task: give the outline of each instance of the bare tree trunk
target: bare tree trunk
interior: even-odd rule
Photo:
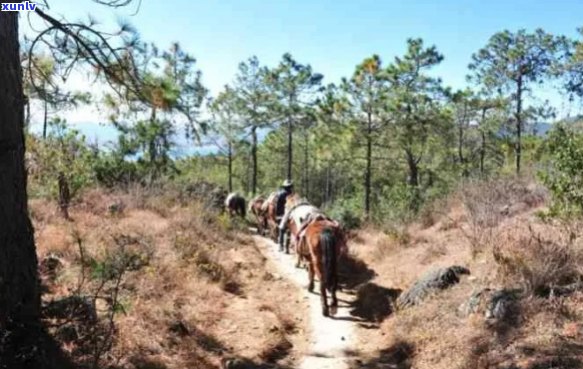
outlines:
[[[486,150],[486,133],[483,127],[480,127],[481,140],[480,151],[480,172],[481,176],[483,176],[485,171],[485,167],[484,166],[485,162]],[[483,109],[482,107],[481,125],[485,124],[485,120],[487,108],[485,106]]]
[[[251,149],[252,163],[252,181],[251,188],[253,196],[255,196],[257,192],[257,182],[258,172],[257,149],[257,126],[253,126],[251,131],[252,137],[252,145]]]
[[[522,146],[521,142],[522,130],[522,101],[523,85],[522,76],[519,76],[517,83],[517,92],[516,96],[517,102],[516,113],[515,117],[516,121],[516,140],[515,144],[516,162],[516,175],[520,174],[521,166],[521,158]]]
[[[304,156],[303,175],[304,178],[303,183],[304,188],[303,192],[307,198],[310,198],[309,187],[309,136],[308,132],[305,132]]]
[[[24,117],[24,99],[18,37],[18,12],[0,12],[0,174],[0,243],[0,368],[20,369],[31,368],[67,368],[66,364],[57,363],[58,351],[50,342],[40,324],[40,294],[37,264],[32,225],[29,218],[27,205],[26,174],[24,162],[25,142],[23,133]]]
[[[30,108],[30,98],[27,97],[26,102],[26,111],[25,128],[25,132],[28,132],[30,128],[30,121],[31,117]]]
[[[245,164],[245,184],[246,192],[249,193],[252,191],[252,176],[253,178],[251,159],[251,154],[249,154],[249,157]]]
[[[331,173],[330,167],[330,163],[328,160],[326,171],[325,191],[325,203],[328,204],[330,200],[331,184],[330,171]]]
[[[46,139],[47,134],[48,118],[48,103],[45,95],[44,106],[44,110],[43,129],[43,139]]]
[[[231,192],[233,191],[232,180],[232,163],[233,159],[232,148],[232,144],[230,141],[228,144],[228,154],[227,152],[228,160],[228,191]]]
[[[462,176],[465,177],[469,176],[468,169],[466,165],[466,159],[463,152],[464,140],[464,127],[467,115],[467,106],[464,105],[464,109],[463,118],[459,123],[458,128],[458,159],[462,168]]]
[[[418,164],[413,155],[408,149],[406,152],[406,157],[409,171],[408,180],[408,185],[414,187],[418,187],[419,183],[419,177]]]
[[[293,129],[292,124],[291,117],[288,117],[288,123],[287,121],[288,129],[288,135],[287,142],[288,140],[287,155],[287,178],[291,180],[292,178],[293,156]]]
[[[481,138],[480,157],[480,172],[483,177],[485,170],[484,164],[485,162],[486,150],[486,136],[485,132],[481,129]]]
[[[68,210],[70,205],[71,197],[68,182],[64,173],[59,171],[58,177],[59,199],[59,205],[62,215],[64,219],[69,220],[70,218]]]
[[[371,205],[371,193],[372,171],[372,117],[370,111],[368,114],[368,121],[366,141],[366,158],[365,183],[365,217],[368,218],[370,217]]]

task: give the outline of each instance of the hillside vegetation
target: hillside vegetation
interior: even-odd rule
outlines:
[[[544,188],[522,181],[505,180],[470,184],[422,218],[389,234],[373,229],[365,229],[357,233],[350,249],[376,272],[376,277],[359,289],[361,304],[357,310],[374,323],[362,323],[360,344],[354,368],[525,368],[579,368],[583,354],[581,347],[583,336],[580,321],[582,312],[581,271],[582,234],[578,224],[550,221],[544,217],[547,194]],[[416,282],[428,277],[428,272],[457,265],[468,268],[470,275],[459,274],[451,282],[437,288],[427,288],[427,295],[420,294],[415,305],[401,305],[404,293]]]
[[[280,275],[269,241],[252,233],[254,219],[227,215],[224,208],[227,194],[237,192],[248,200],[273,193],[283,182],[294,181],[296,192],[338,222],[322,226],[325,267],[334,297],[337,268],[343,297],[339,308],[352,314],[339,318],[359,328],[355,343],[339,332],[323,334],[353,345],[338,362],[357,368],[539,369],[583,367],[583,233],[583,136],[581,116],[557,117],[557,109],[540,97],[559,96],[570,102],[583,99],[583,40],[539,29],[500,30],[468,56],[467,70],[455,71],[468,82],[453,89],[438,74],[446,57],[436,45],[415,36],[402,40],[403,50],[366,55],[343,77],[333,81],[310,64],[286,51],[277,62],[267,64],[251,55],[240,63],[222,90],[210,92],[194,55],[177,41],[159,46],[141,38],[137,28],[123,22],[113,31],[90,16],[75,23],[52,13],[48,0],[30,16],[41,21],[38,27],[20,27],[18,13],[0,12],[0,334],[0,369],[69,369],[295,368],[308,356],[325,359],[333,353],[314,351],[317,328],[333,318],[310,319],[313,295],[301,295],[298,286]],[[92,110],[92,123],[113,127],[118,135],[112,142],[88,141],[66,117]],[[93,0],[103,6],[118,9],[137,2],[130,0]],[[543,135],[532,132],[542,121],[550,123]],[[340,246],[345,232],[350,240],[348,256]],[[79,75],[92,83],[88,85],[71,83]]]
[[[215,368],[230,357],[248,358],[258,363],[279,363],[283,368],[294,363],[294,353],[304,345],[301,332],[307,329],[301,300],[289,293],[291,286],[273,271],[245,231],[245,226],[201,204],[194,198],[181,198],[167,189],[159,194],[138,190],[127,192],[111,192],[97,189],[85,192],[70,210],[71,222],[58,217],[56,203],[40,199],[31,201],[31,213],[36,232],[47,324],[64,349],[83,367],[124,368]]]

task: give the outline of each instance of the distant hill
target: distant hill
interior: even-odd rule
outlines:
[[[542,137],[546,135],[548,131],[552,129],[552,124],[550,123],[542,122],[538,122],[531,125],[527,128],[527,132],[536,136],[538,136]]]

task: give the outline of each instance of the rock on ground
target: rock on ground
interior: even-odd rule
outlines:
[[[472,294],[467,302],[460,307],[460,311],[465,315],[476,314],[483,314],[484,318],[491,320],[496,320],[500,321],[510,319],[516,311],[518,302],[521,296],[522,291],[518,289],[510,289],[494,290],[486,288]]]
[[[459,266],[452,266],[450,267],[433,270],[427,273],[414,283],[412,287],[401,295],[397,300],[396,305],[398,309],[400,309],[418,304],[427,297],[433,293],[447,288],[459,282],[462,274],[470,274],[469,269]]]

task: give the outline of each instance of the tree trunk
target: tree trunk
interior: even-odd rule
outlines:
[[[523,86],[522,75],[518,77],[517,86],[517,92],[516,97],[517,101],[516,114],[515,118],[516,120],[516,140],[515,144],[516,164],[516,174],[519,175],[521,168],[521,155],[522,147],[521,143],[522,129],[522,100]]]
[[[466,178],[469,174],[466,165],[466,160],[464,156],[463,150],[464,142],[464,127],[467,115],[467,107],[464,103],[464,110],[463,117],[458,127],[458,159],[462,168],[462,176]]]
[[[253,126],[251,131],[252,135],[252,145],[251,149],[252,163],[252,179],[251,188],[253,196],[255,196],[257,192],[257,181],[258,173],[257,150],[257,126]]]
[[[30,112],[30,99],[31,98],[27,97],[26,102],[26,111],[25,128],[25,132],[29,132],[30,126],[31,113]]]
[[[486,134],[484,130],[485,129],[480,129],[481,136],[480,157],[480,172],[481,176],[483,176],[485,171],[484,165],[485,161],[486,151]],[[485,107],[482,111],[482,115],[481,124],[484,124],[485,120],[486,113],[486,109]]]
[[[293,133],[291,117],[289,117],[287,122],[288,128],[288,137],[287,142],[288,140],[287,157],[287,179],[292,179],[293,154]]]
[[[326,169],[326,173],[325,190],[325,203],[328,204],[330,200],[331,190],[331,180],[330,175],[331,177],[330,161],[328,161]]]
[[[370,218],[371,202],[371,193],[372,171],[372,117],[370,111],[368,114],[368,120],[366,142],[366,158],[365,183],[365,214],[366,218]]]
[[[406,153],[407,162],[409,171],[408,180],[408,185],[414,187],[418,187],[419,183],[419,181],[418,164],[413,155],[408,149]]]
[[[485,164],[486,148],[486,136],[484,131],[482,129],[481,134],[481,138],[480,157],[480,172],[482,176],[484,175],[485,171],[484,162]]]
[[[0,174],[0,242],[0,368],[20,369],[31,368],[65,368],[67,364],[57,363],[58,350],[47,338],[40,324],[40,293],[33,230],[28,214],[26,184],[26,174],[24,162],[25,142],[23,133],[24,117],[24,99],[18,37],[18,12],[0,12]]]
[[[43,139],[46,139],[47,134],[48,116],[48,103],[46,99],[47,98],[45,95],[44,106],[44,110],[43,129]]]
[[[304,156],[303,175],[304,179],[303,181],[304,191],[303,189],[304,195],[308,198],[310,198],[309,189],[309,135],[307,131],[305,134]]]
[[[151,137],[149,142],[147,143],[148,147],[149,172],[150,174],[150,185],[153,185],[154,179],[158,177],[158,167],[156,163],[157,157],[157,152],[155,139]],[[151,116],[150,121],[153,124],[156,120],[157,112],[155,107],[153,107],[151,112]]]
[[[228,144],[228,154],[227,152],[228,160],[228,191],[231,193],[233,191],[232,180],[232,163],[233,159],[232,150],[232,144],[230,141]]]

